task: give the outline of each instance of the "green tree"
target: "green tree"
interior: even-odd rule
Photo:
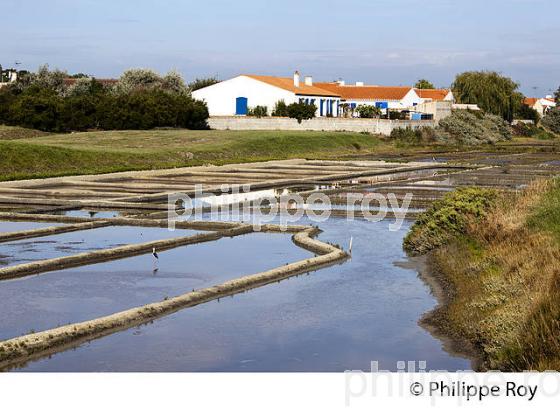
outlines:
[[[271,114],[272,116],[281,117],[287,117],[289,116],[288,107],[284,100],[280,100],[275,103],[275,106]]]
[[[560,108],[556,108],[547,112],[541,121],[542,125],[547,128],[551,131],[557,134],[560,134]]]
[[[414,88],[421,89],[435,89],[435,86],[429,81],[425,79],[419,79],[414,86]]]
[[[192,91],[191,92],[196,90],[210,86],[216,84],[220,82],[216,77],[210,77],[206,78],[197,78],[193,81],[188,84],[188,88]]]
[[[288,117],[297,119],[298,123],[300,123],[304,120],[310,119],[315,117],[316,112],[317,108],[314,104],[305,104],[303,101],[298,103],[293,103],[287,106],[288,113]]]
[[[268,116],[268,107],[264,106],[257,105],[257,106],[248,109],[247,115],[250,116],[254,116],[258,118]]]
[[[46,88],[42,88],[34,86],[29,88],[16,99],[10,107],[9,112],[10,122],[14,125],[19,125],[28,128],[38,129],[44,131],[60,131],[64,129],[60,124],[60,117],[62,110],[62,99],[54,90]]]
[[[509,78],[492,71],[472,71],[462,73],[457,76],[452,86],[453,93],[458,103],[471,104],[476,104],[482,109],[487,112],[500,116],[506,120],[511,122],[513,118],[513,114],[518,108],[522,104],[523,96],[518,90],[519,85]]]
[[[177,72],[173,71],[168,72],[165,76],[161,76],[155,71],[148,69],[129,69],[122,74],[118,81],[113,87],[114,93],[120,95],[132,93],[139,90],[158,90],[174,94],[180,94],[189,95],[190,91],[182,78]]]
[[[379,117],[381,114],[381,109],[375,106],[371,105],[359,105],[356,109],[356,111],[362,119],[363,118],[372,118]]]
[[[554,94],[555,100],[557,104],[560,104],[560,85],[558,89]]]
[[[540,120],[540,116],[538,112],[534,109],[525,104],[521,104],[517,109],[514,116],[516,119],[531,120],[537,125]]]

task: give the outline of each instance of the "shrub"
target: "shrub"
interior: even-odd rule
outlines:
[[[98,114],[100,127],[104,129],[148,129],[158,127],[181,127],[195,129],[202,129],[207,127],[206,122],[208,111],[205,103],[193,100],[191,97],[183,95],[173,95],[160,90],[144,90],[125,95],[107,95],[98,102]]]
[[[207,128],[208,109],[205,103],[193,100],[185,87],[179,75],[173,72],[162,77],[148,70],[129,70],[121,78],[115,90],[109,90],[93,78],[80,78],[71,86],[60,90],[58,86],[59,72],[54,74],[45,67],[37,74],[32,74],[20,84],[7,86],[0,90],[0,123],[15,125],[46,131],[82,131],[93,128],[110,129],[147,129],[157,127],[181,127],[195,129]]]
[[[435,201],[429,209],[419,217],[405,238],[403,246],[407,252],[414,255],[423,254],[446,243],[451,239],[464,232],[469,219],[479,220],[484,217],[497,198],[496,192],[488,189],[470,187],[468,188],[460,188],[445,195],[441,200]]]
[[[508,140],[512,138],[511,130],[507,123],[500,117],[495,115],[480,112],[465,110],[456,110],[448,117],[440,120],[439,125],[436,131],[436,140],[445,143],[471,145],[477,145],[485,143],[493,144],[499,141]]]
[[[551,110],[545,115],[541,121],[542,125],[547,128],[551,131],[557,134],[560,134],[560,108],[556,108]]]
[[[153,70],[145,69],[129,69],[122,74],[118,81],[113,87],[113,92],[118,95],[130,94],[135,91],[144,90],[156,90],[163,91],[174,94],[180,94],[189,95],[190,91],[185,84],[182,78],[177,72],[173,71],[168,72],[165,76],[161,76]]]
[[[188,88],[189,88],[191,92],[200,89],[216,84],[220,82],[216,77],[210,77],[206,78],[198,78],[188,84]]]
[[[280,100],[281,101],[276,102],[273,110],[271,114],[272,116],[283,117],[287,117],[289,116],[288,107],[284,101]]]
[[[391,131],[390,137],[396,140],[397,146],[409,146],[422,145],[428,143],[433,142],[435,138],[435,130],[430,127],[425,127],[413,129],[409,127],[404,128],[396,128]]]
[[[518,123],[514,125],[513,124],[512,129],[513,135],[520,137],[534,138],[544,140],[554,139],[555,135],[549,132],[544,129],[533,124],[522,123]]]
[[[407,118],[407,117],[406,113],[399,111],[389,111],[388,117],[392,120],[406,120]]]
[[[381,115],[381,109],[372,105],[359,105],[356,109],[357,112],[361,118],[373,118],[377,117]]]
[[[316,111],[316,106],[313,104],[306,104],[303,102],[298,103],[293,103],[287,106],[288,113],[288,117],[297,119],[298,123],[300,123],[304,120],[310,119],[315,117]]]
[[[515,114],[515,118],[525,120],[532,120],[537,125],[540,120],[540,116],[538,112],[534,109],[525,104],[521,104],[517,109]]]
[[[256,106],[248,109],[247,115],[250,116],[254,116],[258,118],[268,116],[268,108],[265,106]]]
[[[60,115],[62,111],[62,98],[58,96],[54,90],[44,88],[42,89],[35,86],[28,89],[16,99],[10,107],[8,115],[10,125],[19,125],[28,128],[32,128],[44,131],[61,131],[63,128],[60,123]]]
[[[512,126],[512,132],[514,136],[523,137],[532,137],[537,134],[539,129],[536,125],[520,122]]]

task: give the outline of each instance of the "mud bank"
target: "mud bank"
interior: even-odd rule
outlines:
[[[4,369],[72,347],[94,339],[149,322],[153,320],[180,310],[258,287],[340,262],[349,257],[347,253],[331,245],[324,243],[313,238],[320,230],[316,228],[308,228],[303,231],[296,233],[292,238],[295,244],[318,254],[317,256],[251,275],[228,281],[218,285],[194,291],[159,302],[146,305],[92,320],[68,325],[45,331],[11,339],[0,343],[0,369]]]

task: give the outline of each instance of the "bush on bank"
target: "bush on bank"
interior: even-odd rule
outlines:
[[[0,89],[0,124],[19,126],[50,132],[84,131],[90,129],[114,130],[135,129],[149,129],[157,127],[176,127],[194,129],[207,129],[208,110],[204,103],[191,98],[189,91],[178,74],[170,73],[162,77],[148,70],[129,70],[112,86],[106,86],[92,78],[79,78],[70,87],[61,82],[65,75],[57,71],[51,72],[42,67],[37,74],[22,78],[20,82]]]
[[[498,116],[482,112],[463,110],[454,110],[452,115],[441,120],[436,131],[436,140],[443,143],[467,145],[493,144],[500,141],[510,140],[512,136],[508,123]]]
[[[495,201],[496,194],[493,190],[471,187],[458,189],[444,196],[441,200],[435,201],[429,209],[419,217],[405,238],[403,247],[409,253],[415,255],[424,254],[448,242],[453,238],[465,232],[468,221],[473,219],[478,220],[484,217]]]

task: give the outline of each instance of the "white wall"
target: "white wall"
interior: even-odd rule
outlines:
[[[401,104],[403,104],[405,108],[406,107],[411,107],[415,104],[419,104],[424,101],[418,95],[413,88],[405,95],[405,97],[401,100]]]
[[[212,129],[223,130],[290,130],[313,131],[340,131],[367,132],[386,135],[390,135],[391,131],[396,128],[407,128],[433,127],[436,125],[435,121],[385,120],[386,119],[338,118],[315,118],[298,123],[295,119],[283,117],[270,117],[262,118],[239,116],[231,117],[213,117],[208,120],[208,124]]]
[[[254,107],[258,105],[267,106],[269,115],[274,108],[276,101],[283,100],[288,104],[298,101],[294,93],[284,90],[245,76],[240,76],[226,80],[208,87],[194,91],[192,95],[194,99],[205,101],[208,106],[210,116],[236,115],[236,97],[246,97],[248,100],[248,107]]]

